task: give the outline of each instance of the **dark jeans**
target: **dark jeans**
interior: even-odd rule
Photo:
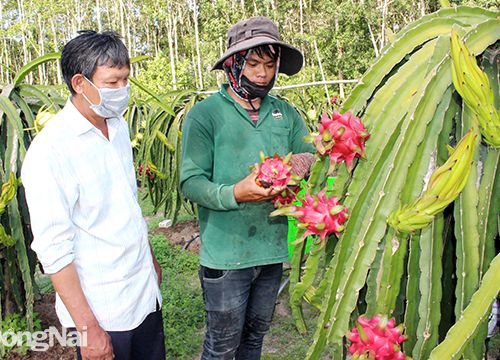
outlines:
[[[201,266],[199,273],[205,303],[207,327],[201,360],[211,360],[215,359],[228,360],[232,359],[243,360],[255,360],[260,359],[263,341],[265,335],[270,327],[282,274],[282,263],[235,270],[216,270]]]
[[[165,341],[164,336],[162,314],[161,309],[158,310],[148,315],[142,323],[135,329],[128,331],[107,331],[111,338],[114,355],[114,360],[165,360],[166,356],[165,351]],[[77,346],[77,359],[81,360],[80,348]]]

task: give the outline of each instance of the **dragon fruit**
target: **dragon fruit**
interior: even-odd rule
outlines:
[[[281,158],[277,153],[272,157],[266,157],[262,151],[260,154],[261,162],[262,163],[254,165],[258,172],[256,180],[256,183],[263,188],[276,187],[281,187],[296,184],[292,179],[292,168],[289,164],[292,153],[288,154],[285,158]]]
[[[303,238],[316,233],[323,240],[330,234],[334,233],[338,235],[344,228],[343,224],[347,218],[347,210],[343,205],[339,203],[336,197],[326,197],[326,190],[322,190],[315,196],[307,193],[300,206],[288,206],[274,211],[270,216],[284,215],[296,218],[299,223],[297,226],[306,229]]]
[[[348,168],[351,168],[354,158],[364,157],[364,145],[370,136],[359,118],[355,117],[350,111],[342,114],[334,110],[332,118],[325,114],[322,115],[321,122],[319,129],[319,134],[314,134],[309,138],[314,144],[320,155],[329,155],[331,163],[340,163],[344,160]]]
[[[275,207],[276,208],[281,208],[281,207],[290,205],[294,200],[295,202],[297,194],[300,190],[300,187],[296,187],[294,188],[287,188],[271,200]]]
[[[146,176],[151,182],[154,181],[155,175],[151,170],[149,166],[147,164],[145,174]],[[138,169],[138,175],[141,176],[142,176],[143,170],[143,164],[139,164]]]
[[[403,328],[402,324],[396,327],[394,318],[389,320],[384,316],[376,315],[371,319],[361,316],[357,319],[356,326],[348,333],[348,338],[352,344],[348,350],[353,355],[352,359],[367,360],[402,360],[409,359],[401,350],[401,344],[408,338],[402,334]]]

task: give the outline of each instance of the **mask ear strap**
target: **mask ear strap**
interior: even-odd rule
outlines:
[[[88,103],[92,106],[99,106],[102,102],[102,98],[100,89],[91,81],[84,75],[83,74],[83,78],[87,80],[98,92],[100,99],[100,100],[99,104],[93,104],[83,92],[82,93],[83,96]]]
[[[241,67],[241,71],[239,75],[238,82],[238,86],[241,87],[241,79],[243,75],[244,70],[246,66],[247,60],[250,56],[253,50],[254,49],[249,49],[244,57],[244,59]]]
[[[281,54],[281,46],[276,45],[276,47],[270,44],[269,47],[272,53],[273,53],[276,51],[278,55],[276,61],[276,65],[275,80],[275,84],[277,81],[279,70]]]

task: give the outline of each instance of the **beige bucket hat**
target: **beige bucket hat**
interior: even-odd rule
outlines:
[[[281,49],[279,72],[289,75],[293,75],[299,72],[303,64],[303,55],[299,50],[292,46],[281,41],[281,38],[277,27],[275,23],[266,17],[258,16],[241,21],[232,26],[228,31],[227,50],[215,64],[211,70],[221,69],[224,61],[230,56],[240,51],[250,49],[261,45],[270,44],[279,45]]]

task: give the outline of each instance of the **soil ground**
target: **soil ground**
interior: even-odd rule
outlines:
[[[183,247],[183,249],[198,253],[200,248],[199,225],[197,220],[188,220],[176,224],[170,227],[164,228],[159,228],[154,231],[154,233],[159,234],[163,234],[165,237],[172,245],[181,246]]]

